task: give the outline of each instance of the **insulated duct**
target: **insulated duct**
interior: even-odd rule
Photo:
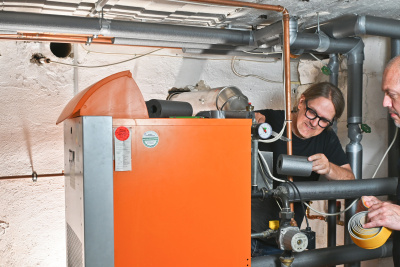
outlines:
[[[339,199],[352,199],[367,195],[373,195],[377,196],[384,195],[391,195],[396,193],[398,177],[390,177],[390,178],[368,179],[335,181],[299,182],[295,183],[301,194],[302,201],[322,200]],[[290,186],[286,183],[279,185],[286,188],[287,192],[287,196],[290,202],[299,202],[300,198],[297,192]]]
[[[142,46],[165,47],[177,48],[204,49],[226,50],[233,51],[247,51],[252,50],[258,48],[255,46],[241,46],[219,45],[215,44],[193,43],[184,42],[168,41],[163,41],[143,39],[125,38],[117,37],[112,39],[112,43],[116,45],[131,45]],[[272,50],[268,50],[269,52]]]
[[[336,216],[327,216],[326,221],[327,219],[327,246],[330,247],[335,247],[336,245],[336,234],[337,236],[336,221],[337,220]],[[329,77],[329,81],[333,84],[337,86],[338,86],[338,81],[339,65],[338,54],[330,54],[330,59],[328,65],[328,66],[331,71],[331,73]],[[328,213],[336,213],[337,211],[336,203],[336,199],[332,199],[334,200],[328,200]],[[333,127],[332,125],[333,130],[337,133],[337,121],[335,120]]]
[[[252,31],[231,30],[172,25],[113,20],[107,20],[96,18],[65,16],[16,12],[0,11],[0,30],[15,31],[20,31],[22,30],[32,32],[44,32],[74,34],[90,34],[96,36],[100,35],[124,38],[143,39],[162,41],[168,41],[173,40],[178,43],[181,42],[191,43],[212,44],[237,45],[246,46],[253,44]]]
[[[400,38],[400,21],[396,20],[372,16],[345,15],[326,22],[321,25],[320,29],[329,36],[338,39],[353,36],[366,35],[385,36],[383,37]],[[315,30],[314,26],[311,30]]]
[[[364,43],[360,38],[359,42],[350,52],[346,54],[347,60],[348,75],[347,88],[348,88],[347,95],[347,116],[348,136],[350,140],[349,144],[346,145],[346,153],[351,167],[355,177],[355,179],[362,179],[362,153],[363,149],[361,144],[362,136],[360,125],[362,122],[362,101],[363,79]],[[356,212],[357,205],[354,205],[345,212],[345,226],[347,226],[350,219]],[[352,244],[353,242],[348,232],[344,231],[344,244]],[[357,196],[354,195],[351,199],[345,199],[345,206],[349,207]],[[354,262],[356,263],[347,264],[346,267],[355,267],[360,266],[360,262]],[[364,191],[363,195],[368,195]],[[374,192],[373,194],[378,194]]]

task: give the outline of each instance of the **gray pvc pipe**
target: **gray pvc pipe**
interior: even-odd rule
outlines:
[[[334,181],[324,181],[302,182],[295,182],[295,184],[299,190],[303,201],[322,200],[345,199],[352,199],[367,195],[381,196],[382,195],[391,195],[396,193],[398,177],[391,177],[389,178],[369,179]],[[290,202],[299,202],[300,200],[298,193],[290,185],[283,183],[278,187],[285,187],[287,191],[287,197]]]
[[[337,233],[336,222],[337,219],[336,216],[327,216],[326,220],[327,222],[327,246],[330,247],[335,247],[336,245],[336,237]],[[338,86],[338,81],[339,65],[338,54],[330,54],[330,59],[328,63],[328,66],[331,71],[331,73],[329,77],[329,81],[333,84],[337,86]],[[332,199],[334,200],[328,200],[328,213],[335,213],[337,212],[336,207],[336,199]],[[337,130],[337,122],[336,120],[334,124],[332,127],[336,134]]]
[[[324,266],[328,264],[337,265],[357,261],[364,261],[379,258],[392,257],[392,251],[393,243],[390,238],[384,245],[376,249],[363,249],[354,244],[320,249],[310,250],[298,253],[294,253],[294,260],[291,267],[313,267]],[[281,266],[281,263],[279,259],[280,255],[272,255],[252,258],[251,263],[251,267]]]
[[[361,144],[362,134],[359,126],[362,122],[362,86],[363,78],[364,44],[361,39],[360,39],[358,44],[348,53],[346,54],[347,58],[348,73],[347,110],[348,134],[350,141],[350,143],[346,145],[346,153],[351,167],[355,177],[355,179],[362,179],[362,151],[363,149]],[[345,226],[346,228],[350,219],[356,212],[357,205],[354,205],[345,212]],[[353,242],[348,232],[344,231],[344,244],[352,244]],[[351,199],[348,199],[344,202],[346,207],[350,206],[356,196]],[[359,261],[346,265],[346,267],[355,267],[360,266]]]
[[[338,40],[322,35],[317,34],[313,33],[298,33],[296,39],[291,45],[291,49],[297,49],[314,50],[318,52],[325,53],[348,53],[359,43],[359,39],[353,38],[346,38]]]
[[[370,16],[345,15],[326,22],[319,28],[329,36],[338,39],[348,37],[350,36],[369,35],[381,36],[395,38],[400,38],[400,20],[397,20],[385,18]],[[307,30],[310,32],[315,31],[316,26]]]
[[[151,40],[168,41],[173,40],[177,42],[216,44],[239,45],[247,46],[253,43],[252,31],[231,30],[173,25],[165,25],[161,24],[111,20],[102,20],[98,18],[83,17],[63,16],[43,14],[37,14],[29,13],[0,11],[0,30],[14,30],[19,31],[22,29],[25,31],[63,33],[100,35],[125,38],[147,39]]]

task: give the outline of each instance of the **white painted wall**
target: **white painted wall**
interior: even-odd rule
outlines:
[[[163,49],[152,54],[121,64],[106,67],[90,68],[77,68],[53,63],[40,66],[30,63],[31,54],[39,52],[55,61],[73,65],[73,58],[59,59],[51,54],[48,43],[1,41],[0,46],[0,111],[2,115],[0,119],[0,176],[27,175],[32,174],[32,167],[38,174],[59,173],[63,170],[63,126],[54,124],[63,108],[73,96],[75,91],[81,90],[107,76],[123,70],[130,70],[146,101],[154,98],[165,99],[169,88],[194,85],[201,80],[213,88],[222,86],[233,85],[241,89],[257,109],[268,108],[283,109],[283,88],[281,84],[269,83],[253,77],[243,78],[234,75],[231,69],[231,57],[211,56],[204,57],[183,55],[179,50]],[[0,180],[0,266],[65,266],[65,233],[63,177],[53,177],[40,179],[34,184],[31,179]],[[363,175],[366,179],[371,176],[387,146],[387,111],[381,107],[382,94],[380,90],[381,74],[388,55],[388,41],[384,38],[369,37],[365,39],[364,92],[363,109],[364,121],[372,127],[372,133],[363,138],[364,154]],[[79,65],[92,66],[104,65],[121,61],[155,50],[151,48],[105,46],[86,46],[76,45],[75,59]],[[282,80],[282,68],[280,59],[241,58],[235,62],[235,69],[242,74],[253,74],[278,81]],[[318,71],[322,63],[305,61],[298,64],[292,64],[293,91],[296,92],[299,80],[303,85],[329,79]],[[314,228],[318,233],[318,246],[322,248],[326,244],[324,223],[313,221]],[[346,112],[339,122],[339,134],[343,147],[348,143],[346,123]],[[346,65],[344,60],[341,71],[340,85],[346,92]],[[380,260],[378,264],[362,266],[390,266],[390,260]],[[377,176],[382,177],[386,175],[388,169],[384,163]],[[342,243],[343,227],[338,227],[338,244]],[[321,203],[317,207],[322,210]]]

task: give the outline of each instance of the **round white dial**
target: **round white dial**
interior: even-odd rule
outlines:
[[[272,127],[267,123],[261,123],[258,127],[258,134],[261,139],[267,139],[271,136],[272,132]]]

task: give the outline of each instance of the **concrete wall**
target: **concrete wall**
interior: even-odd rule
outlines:
[[[241,89],[257,109],[268,108],[283,109],[283,84],[266,82],[254,77],[240,78],[231,71],[231,57],[219,56],[199,56],[182,54],[180,50],[163,49],[142,57],[120,64],[104,67],[109,64],[129,59],[157,49],[151,48],[104,46],[89,46],[75,45],[74,58],[58,59],[51,54],[48,43],[1,41],[0,46],[0,111],[2,115],[0,119],[0,176],[23,175],[30,175],[33,169],[39,174],[61,173],[63,169],[63,126],[54,124],[62,110],[75,93],[87,87],[103,78],[119,71],[130,70],[146,101],[154,98],[165,99],[168,89],[175,87],[195,86],[201,79],[211,88],[233,85]],[[30,178],[20,179],[0,180],[0,266],[65,266],[65,233],[63,177],[39,178],[35,184]],[[387,146],[387,110],[381,107],[382,94],[380,90],[380,85],[383,66],[388,56],[389,42],[384,38],[369,37],[364,39],[366,44],[365,49],[363,119],[372,129],[372,133],[364,135],[363,143],[364,151],[363,177],[370,178]],[[282,82],[282,66],[280,60],[251,57],[240,57],[235,62],[235,70],[243,75],[252,74]],[[329,79],[318,70],[323,66],[321,62],[304,61],[292,64],[293,95],[309,84]],[[94,68],[81,68],[53,63],[39,66],[29,61],[33,53],[41,53],[55,61],[83,66],[99,66]],[[325,223],[312,221],[313,229],[318,232],[318,247],[324,247],[326,243]],[[343,147],[348,143],[346,123],[346,112],[338,123],[338,131]],[[341,65],[340,86],[346,93],[346,65],[344,59]],[[368,266],[390,266],[390,260],[380,260]],[[384,163],[376,177],[384,177],[388,170]],[[343,242],[343,227],[338,226],[338,244]],[[313,203],[319,209],[324,211],[324,203]]]

